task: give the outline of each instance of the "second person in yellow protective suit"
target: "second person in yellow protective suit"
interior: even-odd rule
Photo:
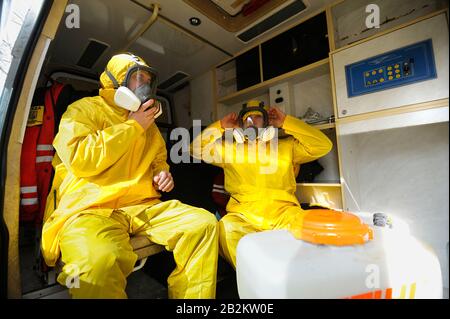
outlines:
[[[53,144],[57,155],[54,160],[55,176],[47,207],[42,236],[42,250],[46,263],[53,267],[60,256],[65,265],[57,281],[65,286],[70,281],[79,283],[70,287],[70,296],[78,298],[125,298],[126,277],[132,272],[137,258],[130,244],[130,235],[143,235],[173,252],[176,268],[168,278],[169,298],[215,298],[218,249],[217,219],[208,211],[187,205],[175,200],[163,202],[159,201],[160,191],[170,191],[174,186],[166,160],[167,154],[164,141],[154,121],[158,111],[153,100],[144,101],[154,93],[155,87],[152,83],[155,73],[142,59],[131,54],[122,54],[112,57],[100,78],[101,83],[100,96],[85,98],[70,105],[63,116]],[[55,201],[58,207],[52,207]]]
[[[226,208],[227,213],[219,222],[219,231],[220,253],[226,258],[229,263],[236,267],[236,250],[239,240],[246,234],[265,230],[301,228],[303,213],[295,194],[296,188],[295,172],[298,165],[317,159],[327,154],[332,149],[332,142],[319,130],[294,117],[284,114],[279,108],[270,108],[263,117],[263,110],[258,110],[259,101],[249,101],[248,106],[248,112],[241,112],[240,117],[235,113],[231,113],[208,127],[195,139],[191,145],[193,156],[205,159],[205,155],[212,158],[211,163],[224,169],[225,181],[224,185],[225,189],[231,196]],[[225,132],[232,129],[236,131],[239,127],[243,129],[251,127],[264,129],[258,144],[235,135],[235,142],[222,138]],[[262,161],[260,157],[252,155],[251,148],[260,147],[262,142],[267,144],[267,148],[276,148],[275,156],[268,162]],[[269,144],[270,134],[265,134],[273,128],[283,129],[288,136],[284,138],[278,138],[275,144]],[[238,152],[239,147],[243,147],[244,152]],[[264,117],[269,122],[264,124]],[[273,165],[274,169],[266,169]],[[269,138],[264,142],[265,135]]]

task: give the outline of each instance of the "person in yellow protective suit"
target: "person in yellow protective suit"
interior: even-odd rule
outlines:
[[[270,125],[274,128],[280,128],[284,130],[286,137],[277,139],[275,145],[270,141],[277,149],[270,164],[276,167],[271,170],[262,170],[268,163],[262,162],[258,156],[253,157],[253,161],[249,158],[250,148],[259,145],[246,140],[240,142],[238,137],[231,142],[222,136],[227,131],[233,129],[235,133],[240,127],[244,129],[252,126],[260,129],[266,126],[262,112],[257,110],[258,101],[250,101],[247,106],[250,110],[241,114],[231,113],[206,128],[191,144],[191,150],[196,158],[211,156],[210,162],[223,168],[225,177],[225,189],[231,196],[226,208],[227,213],[219,222],[219,246],[220,254],[232,265],[236,268],[236,250],[238,242],[244,235],[265,230],[280,229],[298,229],[301,225],[304,212],[301,208],[295,195],[296,187],[295,174],[299,164],[305,163],[319,158],[327,154],[332,148],[332,142],[319,130],[294,117],[285,114],[279,109],[274,107],[269,109],[266,116]],[[237,150],[239,143],[243,143],[244,150],[240,156]],[[233,153],[230,161],[225,157]],[[261,143],[269,144],[268,140]]]
[[[70,105],[62,117],[58,132],[53,143],[57,155],[54,159],[55,176],[46,211],[42,235],[41,249],[46,263],[53,267],[60,256],[64,266],[57,282],[70,286],[70,296],[77,298],[125,298],[126,277],[133,271],[137,257],[130,244],[130,235],[145,235],[154,243],[162,245],[174,255],[176,267],[168,279],[169,298],[215,298],[218,249],[218,231],[216,217],[206,210],[186,205],[176,200],[161,202],[160,191],[169,192],[174,186],[166,159],[167,154],[164,141],[154,121],[158,110],[153,99],[144,101],[156,91],[150,84],[154,75],[151,68],[140,58],[130,54],[120,54],[112,57],[100,77],[101,87],[99,96],[81,99]]]

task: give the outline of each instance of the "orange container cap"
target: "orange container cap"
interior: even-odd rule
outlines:
[[[333,210],[321,209],[306,210],[299,223],[291,224],[290,229],[296,238],[304,240],[315,244],[334,245],[339,246],[363,244],[373,239],[373,230],[367,224],[363,223],[359,217],[349,212],[341,212]]]

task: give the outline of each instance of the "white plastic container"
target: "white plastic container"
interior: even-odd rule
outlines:
[[[358,214],[359,217],[373,229],[373,240],[362,245],[342,246],[332,246],[311,244],[297,239],[287,230],[266,231],[247,235],[240,240],[237,249],[237,263],[236,267],[239,296],[245,298],[368,298],[380,299],[403,298],[442,298],[443,291],[441,271],[438,259],[430,248],[426,247],[410,235],[407,225],[397,222],[393,217],[393,228],[374,226],[372,222],[372,214]]]

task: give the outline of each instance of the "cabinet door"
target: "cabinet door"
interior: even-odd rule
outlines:
[[[322,13],[314,17],[287,31],[273,38],[262,44],[263,76],[264,81],[296,69],[318,61],[328,57],[329,49],[329,45],[327,33],[326,13]]]
[[[259,47],[256,47],[240,55],[235,59],[236,63],[236,69],[237,89],[238,91],[259,83],[261,82],[260,72],[259,51]]]
[[[446,14],[440,14],[408,26],[342,50],[332,54],[338,116],[343,117],[433,101],[448,98],[449,94],[449,76],[448,72],[449,66],[448,26]],[[408,68],[404,69],[407,63]]]

